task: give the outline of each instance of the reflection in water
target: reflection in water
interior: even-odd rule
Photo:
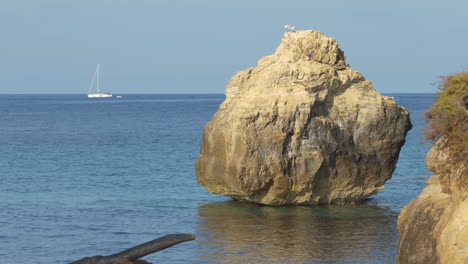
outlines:
[[[210,263],[360,263],[393,263],[395,258],[395,247],[397,240],[396,213],[380,207],[367,205],[327,206],[329,207],[268,207],[245,203],[229,201],[231,202],[211,203],[200,206],[198,210],[200,221],[197,232],[197,241],[202,244],[199,254],[201,260]]]

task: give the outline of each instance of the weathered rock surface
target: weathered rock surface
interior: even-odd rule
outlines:
[[[344,54],[335,40],[317,31],[286,32],[284,38],[274,54],[260,59],[257,66],[240,72],[232,77],[226,88],[226,98],[211,121],[205,126],[200,154],[196,166],[197,180],[211,192],[236,199],[271,205],[344,203],[359,201],[379,192],[394,170],[400,150],[405,141],[406,132],[411,128],[408,111],[396,104],[392,98],[383,96],[373,89],[372,84],[346,63]]]
[[[426,163],[429,169],[436,173],[428,180],[427,185],[420,195],[403,209],[398,219],[399,237],[397,263],[404,264],[422,263],[427,264],[468,264],[468,160],[454,162],[450,159],[451,155],[445,138],[442,138],[432,147],[427,156]]]

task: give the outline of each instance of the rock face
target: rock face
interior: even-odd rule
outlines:
[[[383,96],[373,89],[372,84],[346,63],[344,53],[335,40],[317,31],[286,32],[284,38],[274,54],[260,59],[257,66],[240,72],[232,77],[226,88],[226,98],[211,121],[205,126],[200,154],[196,166],[197,179],[208,191],[241,200],[270,205],[343,203],[359,201],[379,192],[383,187],[384,182],[391,177],[407,132],[411,127],[408,111],[397,105],[392,98]]]
[[[447,146],[447,142],[443,137],[432,147],[427,156],[426,163],[429,169],[436,173],[428,180],[427,185],[420,195],[403,209],[398,219],[399,237],[397,264],[404,264],[422,263],[427,264],[464,264],[468,263],[468,161],[454,162],[450,159],[450,150]]]

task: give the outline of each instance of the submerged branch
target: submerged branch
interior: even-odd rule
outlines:
[[[173,234],[171,235],[167,235],[145,243],[123,251],[112,255],[106,256],[101,256],[87,257],[77,261],[70,263],[71,264],[114,264],[149,263],[138,259],[148,255],[167,248],[183,242],[194,240],[195,236],[188,234]]]

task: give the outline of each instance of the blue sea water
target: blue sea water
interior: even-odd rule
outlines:
[[[146,257],[145,260],[161,263],[393,263],[396,255],[397,231],[396,222],[400,209],[418,195],[431,173],[427,171],[423,160],[430,146],[422,143],[423,112],[434,102],[435,94],[393,94],[396,101],[410,111],[414,128],[410,131],[392,179],[387,182],[383,191],[362,205],[306,207],[267,207],[235,202],[223,197],[211,194],[196,183],[194,164],[198,155],[202,130],[224,99],[224,95],[126,95],[121,99],[89,99],[79,95],[0,95],[0,263],[66,263],[88,256],[111,254],[169,233],[191,233],[197,236],[195,241],[184,243]]]

